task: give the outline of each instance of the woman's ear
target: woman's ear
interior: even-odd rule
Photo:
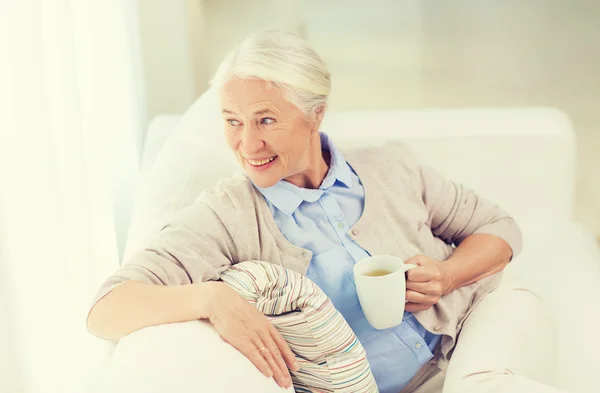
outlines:
[[[320,129],[320,125],[324,117],[326,106],[324,105],[316,108],[314,114],[314,130],[317,131]]]

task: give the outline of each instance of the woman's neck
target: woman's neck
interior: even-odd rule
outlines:
[[[285,179],[288,182],[297,186],[297,187],[311,189],[318,189],[329,171],[331,157],[329,151],[323,150],[321,148],[321,140],[318,132],[311,142],[310,150],[315,153],[309,157],[309,169],[303,172]]]

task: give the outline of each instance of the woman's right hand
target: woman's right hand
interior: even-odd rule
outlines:
[[[260,311],[225,283],[218,282],[200,284],[203,285],[211,285],[211,295],[208,318],[212,325],[224,340],[242,353],[267,377],[273,377],[280,386],[288,389],[292,384],[288,367],[296,372],[299,368],[295,356],[281,335]]]

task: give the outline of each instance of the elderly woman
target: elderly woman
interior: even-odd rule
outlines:
[[[148,326],[201,319],[209,320],[221,337],[252,361],[260,371],[285,387],[292,385],[288,369],[297,370],[296,359],[285,341],[264,315],[219,279],[220,273],[236,262],[258,260],[278,264],[309,277],[326,293],[363,345],[379,390],[384,393],[405,391],[440,392],[446,379],[446,391],[501,392],[553,392],[553,388],[516,374],[511,364],[500,364],[491,369],[474,359],[470,367],[450,361],[462,339],[461,328],[477,315],[477,305],[493,297],[503,269],[521,249],[521,232],[508,213],[460,185],[445,179],[432,169],[419,164],[408,148],[401,145],[341,152],[319,127],[325,113],[331,84],[330,75],[321,59],[309,44],[293,34],[267,30],[247,39],[227,57],[218,69],[212,85],[220,93],[225,139],[246,175],[222,180],[179,215],[103,285],[88,318],[89,331],[111,341]],[[419,266],[407,272],[407,301],[404,322],[396,328],[375,331],[367,322],[359,304],[352,274],[354,264],[365,257],[383,254],[396,256]]]

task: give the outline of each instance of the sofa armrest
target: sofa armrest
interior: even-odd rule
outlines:
[[[544,223],[534,222],[521,222],[525,240],[522,254],[513,260],[507,269],[519,279],[529,289],[538,294],[551,311],[556,321],[558,337],[559,363],[556,378],[558,387],[573,392],[586,392],[595,391],[600,384],[600,375],[597,371],[597,355],[600,350],[600,341],[587,339],[596,335],[600,313],[597,302],[600,297],[600,252],[595,243],[593,234],[579,224],[558,221],[549,226]]]
[[[268,378],[258,371],[252,363],[232,346],[224,342],[208,322],[200,321],[169,324],[146,328],[133,333],[121,339],[105,369],[95,384],[93,392],[136,393],[159,393],[204,392],[218,393],[223,392],[273,393],[293,393],[293,388],[288,389],[280,388],[272,378]]]

